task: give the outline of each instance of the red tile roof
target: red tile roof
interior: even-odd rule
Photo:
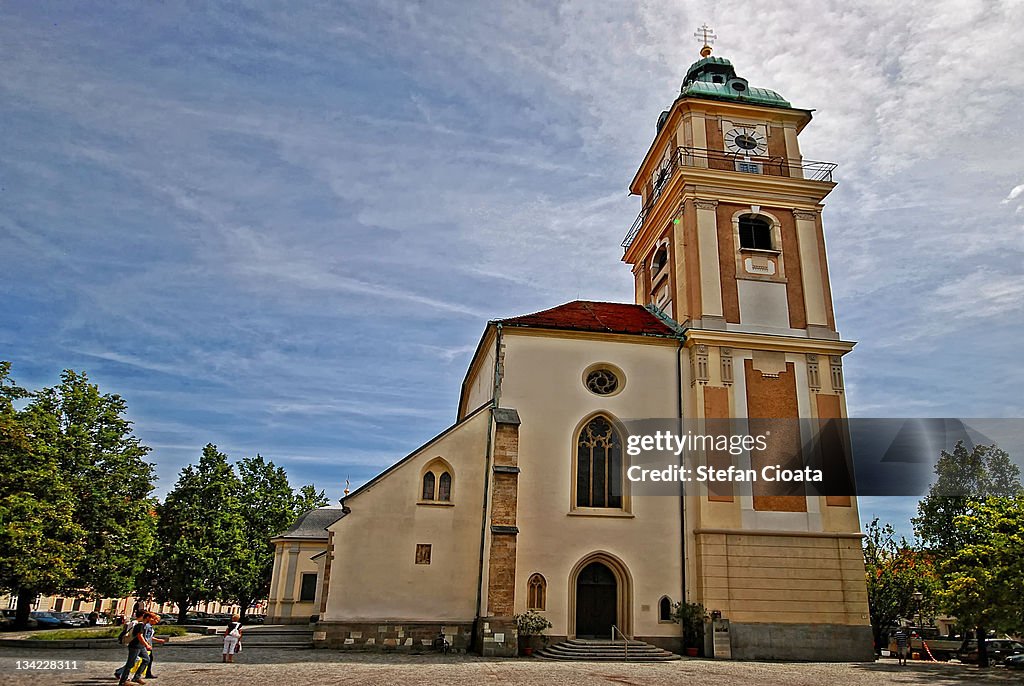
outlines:
[[[502,325],[508,327],[526,327],[657,336],[674,336],[675,332],[652,313],[640,305],[631,304],[585,301],[578,300],[536,313],[499,320]]]

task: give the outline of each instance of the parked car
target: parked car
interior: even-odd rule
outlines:
[[[1024,654],[1024,644],[1010,639],[987,639],[986,644],[987,653],[990,662],[998,664],[1004,661],[1011,656]],[[974,663],[978,662],[978,648],[976,639],[967,639],[960,650],[959,657],[962,662]]]
[[[161,623],[168,624],[177,623],[178,617],[177,613],[158,613]]]
[[[16,609],[4,609],[2,613],[4,619],[9,621],[9,624],[3,628],[12,628],[16,618]],[[38,627],[38,624],[36,620],[32,618],[31,613],[26,626],[30,629],[34,629]]]
[[[217,623],[212,615],[208,613],[199,611],[191,611],[186,614],[185,622],[184,623],[188,625],[209,625]]]
[[[88,618],[84,613],[78,612],[61,612],[52,614],[58,619],[62,628],[76,628],[83,627],[88,625]]]
[[[39,628],[53,629],[61,627],[61,619],[52,613],[43,611],[38,611],[30,613],[30,617],[36,620]]]
[[[1012,655],[1004,660],[1004,664],[1007,668],[1018,669],[1024,669],[1024,654],[1017,655]]]
[[[211,616],[213,617],[213,622],[217,624],[222,624],[226,625],[231,621],[232,613],[215,613]]]
[[[259,614],[248,614],[245,618],[245,622],[249,624],[265,624],[265,615]]]

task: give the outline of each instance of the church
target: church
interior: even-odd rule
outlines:
[[[272,619],[316,615],[315,645],[340,649],[420,649],[441,633],[456,648],[497,656],[517,654],[516,616],[533,609],[549,621],[548,641],[622,636],[681,653],[684,634],[670,614],[676,602],[697,602],[728,623],[728,645],[714,652],[737,659],[872,660],[873,654],[856,498],[849,495],[770,494],[749,483],[685,484],[674,497],[644,495],[625,477],[631,459],[624,449],[624,419],[673,417],[685,421],[846,418],[842,357],[855,347],[836,332],[822,225],[823,200],[834,187],[833,164],[804,160],[798,138],[813,117],[772,90],[753,86],[705,42],[700,58],[687,69],[679,95],[657,119],[655,136],[629,186],[643,207],[621,245],[635,281],[635,304],[574,301],[541,312],[488,322],[463,380],[455,423],[344,498],[340,507],[317,515],[280,539],[270,604]],[[758,459],[747,453],[737,463],[748,468]]]

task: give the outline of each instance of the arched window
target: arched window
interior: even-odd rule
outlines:
[[[668,596],[664,596],[660,599],[659,604],[658,617],[660,622],[668,622],[672,621],[672,604],[671,600]]]
[[[655,254],[652,260],[651,271],[652,275],[657,275],[668,262],[668,254],[667,247],[661,247]]]
[[[451,506],[453,493],[454,469],[443,457],[438,456],[432,459],[422,468],[421,477],[421,488],[419,500],[419,505],[446,506]]]
[[[449,472],[445,471],[440,476],[438,482],[438,495],[437,499],[440,501],[451,501],[451,486],[452,480]]]
[[[745,215],[739,218],[739,231],[741,248],[773,250],[771,225],[765,218],[754,215]]]
[[[528,585],[528,610],[538,610],[542,611],[546,609],[546,581],[542,575],[535,573],[529,578]]]
[[[603,416],[597,416],[588,422],[581,431],[577,441],[576,490],[576,507],[621,508],[623,491],[621,478],[622,466],[621,440],[618,433],[610,420]]]

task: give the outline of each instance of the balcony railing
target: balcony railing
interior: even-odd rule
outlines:
[[[628,249],[642,227],[648,213],[679,170],[684,167],[700,168],[740,173],[793,178],[817,181],[831,182],[836,163],[802,160],[798,161],[776,156],[756,156],[690,147],[680,147],[663,163],[654,176],[654,182],[647,201],[623,240],[622,247]]]

